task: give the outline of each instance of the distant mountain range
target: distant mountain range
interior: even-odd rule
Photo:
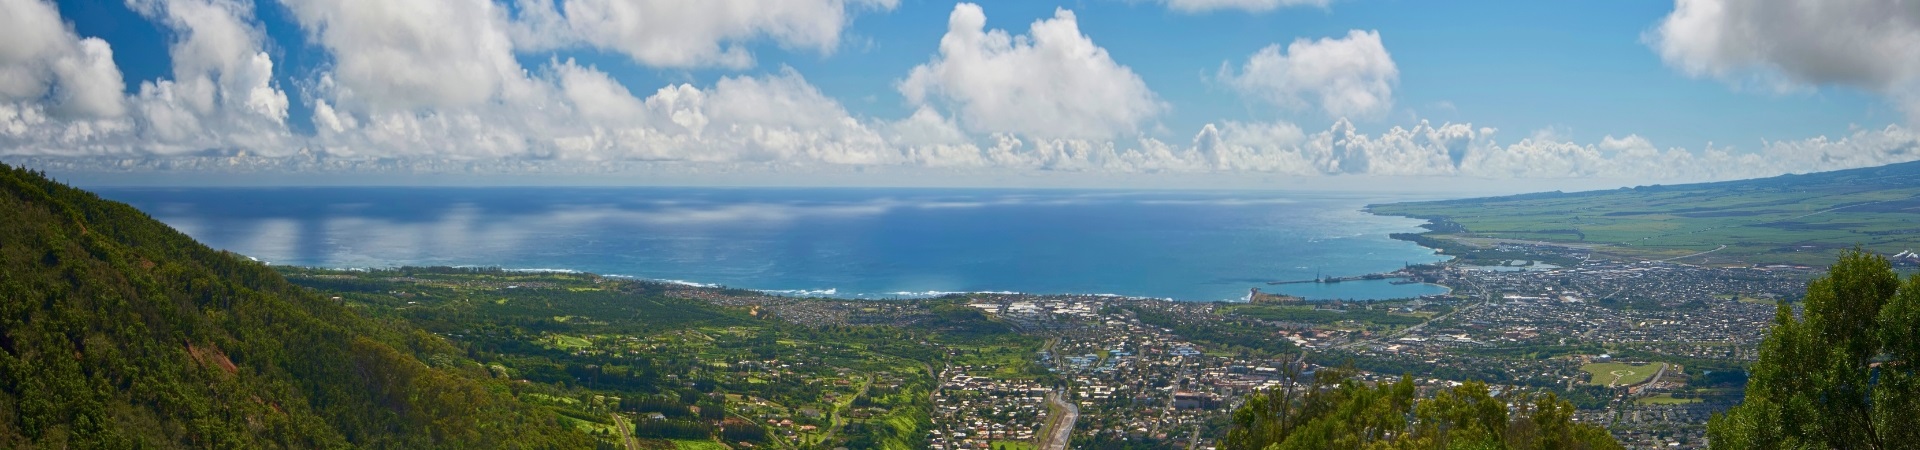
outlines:
[[[1494,247],[1501,243],[1542,243],[1590,248],[1595,254],[1630,259],[1658,259],[1700,264],[1791,264],[1824,265],[1834,260],[1841,250],[1854,247],[1889,256],[1920,247],[1920,176],[1920,161],[1875,167],[1747,180],[1677,185],[1659,185],[1575,193],[1549,192],[1497,197],[1373,205],[1368,210],[1378,214],[1427,219],[1429,231],[1418,239],[1457,246],[1455,253]]]

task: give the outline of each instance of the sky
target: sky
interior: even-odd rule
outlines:
[[[1339,0],[1118,0],[953,2],[908,0],[84,0],[0,0],[0,161],[114,181],[392,184],[422,179],[609,184],[1275,185],[1362,188],[1387,183],[1505,184],[1556,188],[1719,180],[1873,166],[1920,158],[1920,3],[1900,0],[1745,0],[1482,2]]]

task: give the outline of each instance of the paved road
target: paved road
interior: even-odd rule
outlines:
[[[1050,420],[1050,427],[1039,447],[1040,450],[1066,450],[1071,440],[1071,434],[1079,413],[1076,405],[1062,399],[1058,392],[1048,394],[1047,401],[1056,407],[1057,411],[1063,411],[1060,417]]]
[[[830,418],[830,426],[826,435],[820,442],[831,442],[839,430],[845,425],[846,421],[841,415],[841,411],[850,405],[861,396],[865,396],[872,383],[873,377],[866,374],[859,391],[845,401],[835,403]]]
[[[1661,366],[1654,376],[1650,378],[1642,384],[1650,384],[1659,382],[1662,377],[1663,377],[1669,366],[1669,365],[1665,363],[1661,363]]]
[[[1672,261],[1685,258],[1689,258],[1708,254],[1722,250],[1729,246],[1722,244],[1718,248],[1711,250],[1696,253],[1687,255],[1657,260],[1654,261],[1665,262]]]
[[[618,413],[613,413],[612,417],[615,423],[616,431],[621,435],[623,443],[623,447],[629,450],[641,450],[639,444],[633,436],[634,426]]]

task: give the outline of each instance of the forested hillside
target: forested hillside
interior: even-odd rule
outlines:
[[[1601,426],[1573,421],[1574,405],[1551,394],[1513,393],[1499,397],[1484,383],[1472,381],[1422,397],[1408,375],[1393,383],[1381,381],[1370,385],[1353,378],[1350,370],[1326,368],[1306,377],[1296,371],[1287,378],[1310,381],[1304,386],[1283,385],[1248,397],[1246,402],[1234,411],[1232,426],[1221,447],[1225,449],[1267,450],[1306,449],[1544,449],[1589,450],[1618,449],[1623,447]]]
[[[0,164],[0,448],[592,448],[595,441],[562,426],[553,412],[515,401],[502,381],[487,380],[483,369],[440,338],[398,322],[366,319],[334,301],[294,286],[262,264],[203,246],[135,209],[53,181],[37,173]]]

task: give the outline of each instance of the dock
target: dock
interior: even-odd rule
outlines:
[[[1274,281],[1267,282],[1268,285],[1309,284],[1309,283],[1326,284],[1330,284],[1353,281],[1395,279],[1412,278],[1414,275],[1402,273],[1377,273],[1354,276],[1337,277],[1329,276],[1306,280]]]

